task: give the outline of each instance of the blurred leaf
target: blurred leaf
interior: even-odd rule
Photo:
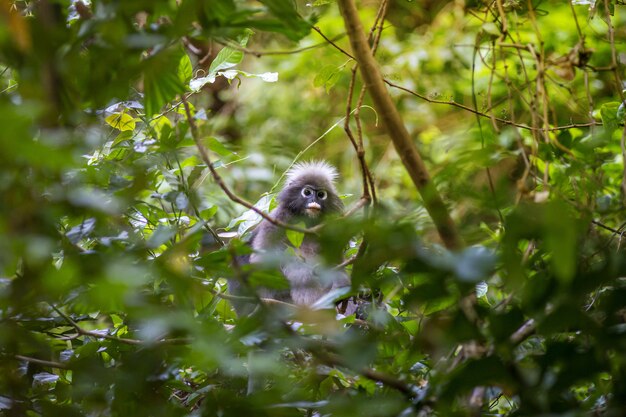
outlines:
[[[146,243],[147,247],[152,248],[156,248],[164,244],[173,238],[176,234],[176,229],[169,226],[159,225],[155,231],[152,234]]]
[[[501,34],[501,32],[494,22],[486,22],[486,23],[482,25],[482,30],[486,32],[488,34],[495,37],[499,37]]]
[[[72,243],[77,244],[83,239],[89,236],[95,230],[96,220],[95,218],[89,218],[84,221],[78,225],[70,229],[66,234],[67,237]]]
[[[575,219],[571,215],[569,208],[562,203],[555,202],[546,207],[546,234],[545,238],[547,247],[552,251],[552,263],[556,276],[566,283],[571,281],[576,271],[576,251],[578,244],[578,225]]]
[[[616,118],[618,122],[624,122],[626,118],[626,107],[624,104],[624,102],[621,102],[619,106],[616,113]]]
[[[314,79],[313,83],[315,87],[325,87],[327,94],[332,87],[336,84],[340,77],[341,73],[341,69],[334,66],[329,65],[322,68],[317,74]]]
[[[182,192],[181,192],[176,195],[175,202],[176,207],[181,210],[186,210],[189,206],[189,200],[186,194]]]
[[[457,257],[455,267],[455,271],[457,275],[462,281],[473,282],[477,282],[485,279],[492,274],[496,261],[495,253],[487,248],[480,246],[472,246],[462,251]]]
[[[479,298],[483,297],[487,294],[489,287],[489,285],[485,282],[484,281],[476,284],[476,296]]]
[[[618,114],[619,108],[622,103],[616,102],[611,102],[603,104],[600,108],[600,113],[603,125],[604,133],[605,137],[610,140],[612,133],[619,127],[618,118]]]
[[[315,302],[311,307],[314,309],[323,309],[334,308],[336,300],[340,299],[351,292],[351,287],[343,287],[341,288],[336,288],[331,290],[326,294]]]
[[[232,219],[226,228],[228,231],[238,225],[238,234],[241,236],[252,227],[258,224],[263,219],[259,214],[252,210],[246,210],[243,214],[236,218]],[[269,208],[273,198],[270,194],[262,197],[253,205],[264,212],[269,212]]]
[[[144,105],[146,117],[150,117],[160,112],[164,105],[171,101],[178,95],[186,92],[186,83],[182,81],[180,75],[181,61],[188,58],[183,50],[178,47],[170,47],[146,59],[143,72],[144,78]],[[187,66],[183,64],[183,69]]]
[[[504,240],[503,260],[510,272],[510,277],[518,284],[522,282],[520,263],[520,254],[518,246],[521,239],[542,239],[547,249],[551,254],[550,259],[555,275],[565,284],[570,283],[576,271],[576,252],[579,244],[578,237],[584,226],[584,220],[575,218],[570,207],[562,202],[554,201],[546,204],[526,205],[517,209],[507,220],[508,227]]]
[[[261,287],[279,290],[286,290],[290,287],[289,283],[285,277],[278,271],[272,271],[254,270],[250,275],[248,279],[249,283],[253,288],[257,288]]]
[[[508,391],[514,388],[516,384],[512,377],[509,373],[505,364],[500,361],[497,357],[489,356],[489,357],[478,359],[471,359],[457,369],[453,371],[442,393],[442,397],[451,401],[455,397],[464,393],[468,393],[473,388],[477,386],[490,386],[494,385],[503,388]]]
[[[11,399],[11,398],[4,396],[0,396],[0,410],[7,410],[11,408],[13,404],[13,402]]]
[[[260,0],[260,2],[266,5],[271,12],[285,28],[276,28],[276,31],[283,34],[290,39],[294,41],[298,41],[308,34],[310,30],[310,24],[303,19],[298,13],[293,2],[286,0]]]
[[[34,375],[33,376],[33,383],[36,385],[47,385],[52,384],[58,381],[59,377],[58,375],[53,374],[45,372],[41,372]]]

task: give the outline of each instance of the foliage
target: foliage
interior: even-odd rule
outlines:
[[[0,414],[10,416],[77,416],[324,415],[341,416],[625,414],[626,376],[626,264],[621,243],[625,189],[623,66],[619,60],[626,29],[623,7],[616,1],[500,1],[360,2],[359,10],[392,96],[466,242],[466,249],[453,252],[444,249],[399,156],[395,153],[355,70],[345,26],[334,2],[277,0],[0,1]],[[322,278],[342,262],[353,279],[350,294],[366,300],[357,316],[337,316],[331,304],[346,292],[332,293],[312,310],[263,302],[250,316],[236,317],[225,281],[248,276],[248,285],[282,288],[287,284],[274,265],[241,266],[237,260],[251,251],[244,243],[259,214],[270,210],[281,174],[297,159],[325,158],[339,167],[346,206],[360,206],[351,216],[328,223],[319,232],[325,256],[318,268]],[[246,396],[249,369],[261,376],[263,388]],[[304,235],[290,230],[295,247]],[[257,202],[253,210],[243,197]]]

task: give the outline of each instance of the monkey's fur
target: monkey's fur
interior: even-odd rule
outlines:
[[[336,169],[325,162],[297,163],[287,174],[287,179],[283,188],[277,198],[278,206],[269,214],[275,219],[288,224],[304,223],[308,227],[312,227],[322,222],[329,215],[343,213],[343,205],[333,184],[338,175]],[[331,289],[351,285],[348,276],[342,271],[335,271],[331,274],[318,275],[315,268],[319,261],[320,246],[314,235],[306,234],[299,248],[293,248],[295,255],[284,257],[279,268],[290,283],[290,291],[280,291],[265,289],[259,290],[259,295],[264,298],[272,298],[300,305],[312,305]],[[254,252],[248,257],[239,258],[241,263],[257,263],[274,253],[284,254],[292,246],[286,236],[286,230],[264,219],[253,232],[249,243]],[[241,283],[231,279],[229,285],[231,293],[237,295],[242,294],[243,290]],[[235,302],[235,307],[239,315],[249,313],[249,305]]]

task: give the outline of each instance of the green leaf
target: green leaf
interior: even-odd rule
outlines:
[[[214,205],[209,208],[205,209],[200,212],[200,217],[205,221],[210,219],[214,217],[218,210],[218,206]]]
[[[315,87],[320,87],[324,86],[327,93],[329,92],[339,79],[341,74],[341,69],[333,65],[327,65],[322,68],[317,74],[314,79],[313,83]]]
[[[222,143],[218,139],[214,137],[210,137],[205,141],[208,148],[212,151],[223,157],[227,157],[232,156],[237,154],[230,150]]]
[[[244,55],[242,51],[237,49],[226,46],[227,47],[222,48],[212,62],[209,69],[209,74],[216,74],[218,71],[231,68],[240,63],[243,59]],[[247,45],[249,38],[252,33],[251,31],[246,31],[246,33],[240,37],[239,43],[243,48]]]
[[[136,125],[135,119],[131,116],[123,112],[120,113],[115,113],[105,118],[105,122],[110,125],[110,126],[123,132],[126,131],[132,131],[135,129]]]
[[[293,230],[286,230],[286,235],[289,241],[295,248],[299,248],[301,245],[304,239],[304,233]]]
[[[613,133],[619,126],[618,111],[622,103],[616,102],[611,102],[603,104],[600,108],[600,115],[602,120],[604,131],[604,135],[609,141]]]
[[[163,139],[172,129],[172,125],[170,120],[165,116],[158,116],[149,121],[150,127],[155,130],[155,131],[159,137],[159,139]]]
[[[204,180],[207,176],[209,171],[207,167],[201,165],[197,165],[192,168],[192,170],[187,179],[187,181],[191,189],[196,189]]]
[[[188,55],[185,52],[181,58],[179,64],[178,70],[178,74],[180,81],[184,84],[188,84],[191,79],[193,75],[193,69],[191,61]]]
[[[133,131],[129,130],[125,131],[123,131],[118,134],[114,140],[112,146],[113,148],[121,143],[128,141],[131,141],[135,135],[134,135]]]
[[[237,6],[233,0],[213,0],[209,2],[203,2],[203,7],[206,17],[209,21],[217,26],[225,25],[235,17],[233,16],[237,11]],[[185,3],[192,3],[190,2],[182,2]]]
[[[209,69],[209,74],[214,74],[221,70],[227,69],[231,68],[240,63],[243,59],[244,55],[242,51],[234,49],[230,47],[224,47],[218,54],[214,60],[213,60]]]

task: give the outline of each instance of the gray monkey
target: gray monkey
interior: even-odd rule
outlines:
[[[348,276],[342,271],[334,271],[321,274],[316,274],[320,250],[319,243],[313,235],[306,234],[299,248],[293,248],[286,236],[286,230],[264,219],[253,232],[249,243],[254,252],[249,256],[239,258],[240,263],[257,263],[276,254],[282,254],[281,271],[290,283],[290,291],[279,291],[263,289],[258,292],[262,298],[272,298],[300,305],[312,305],[331,289],[351,285]],[[342,213],[344,206],[337,193],[334,183],[338,175],[334,167],[322,160],[295,164],[287,173],[285,184],[277,197],[278,205],[270,214],[275,219],[288,224],[304,223],[305,227],[312,227],[319,224],[329,215]],[[231,279],[229,286],[230,292],[235,295],[242,295],[244,291],[240,282]],[[250,304],[235,302],[235,307],[239,315],[250,313]],[[285,252],[291,252],[289,248],[293,249],[293,256],[284,256]]]

